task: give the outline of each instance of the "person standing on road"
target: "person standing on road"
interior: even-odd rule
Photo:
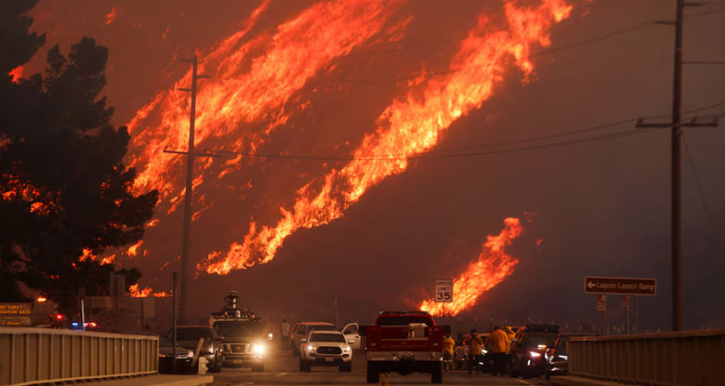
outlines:
[[[487,338],[485,344],[492,356],[494,363],[494,367],[492,376],[505,376],[505,358],[509,345],[510,341],[506,333],[497,326],[496,326],[494,330]]]
[[[281,343],[283,348],[283,352],[286,353],[289,347],[290,326],[287,322],[286,319],[283,319],[281,325]]]
[[[511,350],[513,343],[513,339],[515,338],[516,334],[510,326],[505,326],[503,331],[504,331],[508,338],[507,343],[507,347],[506,352],[504,356],[504,363],[502,366],[505,375],[508,371],[508,367],[511,362],[512,358],[511,354]]]
[[[444,355],[444,367],[446,370],[450,370],[454,355],[455,342],[452,338],[450,334],[446,334],[443,341]]]
[[[476,374],[480,373],[480,368],[479,364],[478,357],[481,353],[481,349],[483,342],[481,338],[477,333],[475,329],[472,329],[470,334],[465,338],[463,343],[467,346],[468,352],[468,356],[469,364],[468,371],[471,375],[475,365]]]

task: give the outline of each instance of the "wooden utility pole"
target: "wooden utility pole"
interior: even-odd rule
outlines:
[[[192,64],[192,80],[190,88],[181,88],[178,90],[192,93],[191,94],[190,119],[188,141],[188,147],[187,152],[164,150],[165,153],[182,154],[187,155],[186,172],[185,196],[183,221],[181,259],[178,320],[183,324],[188,322],[186,313],[188,301],[189,278],[192,276],[189,271],[189,254],[191,238],[192,207],[194,160],[198,156],[194,149],[195,143],[195,124],[196,108],[197,86],[198,79],[210,77],[203,75],[198,75],[198,62],[195,54],[191,60],[182,59],[183,62],[188,62]],[[202,156],[214,156],[207,154],[202,154]]]
[[[681,116],[682,94],[683,38],[683,30],[684,10],[687,5],[684,0],[676,0],[675,39],[673,93],[672,122],[648,124],[641,121],[637,123],[636,128],[671,128],[671,258],[672,302],[672,331],[682,331],[682,257],[681,234],[681,139],[683,127],[716,127],[718,124],[716,119],[710,122],[698,122],[696,118],[687,123],[683,123]],[[672,25],[672,22],[657,22],[661,24]]]

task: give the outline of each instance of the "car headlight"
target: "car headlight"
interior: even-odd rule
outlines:
[[[194,354],[194,351],[189,350],[187,355],[188,357],[189,358],[193,358]]]
[[[568,360],[568,356],[566,355],[559,355],[560,358],[566,360]]]
[[[312,345],[308,345],[307,347],[307,351],[311,352],[315,350],[315,347]]]
[[[529,354],[532,358],[536,358],[541,357],[542,354],[538,352],[532,351],[530,351]]]
[[[202,351],[207,353],[212,354],[214,353],[214,346],[212,345],[208,346],[203,347]]]
[[[342,351],[345,352],[349,352],[351,351],[351,347],[349,345],[345,345],[344,347],[343,345]]]
[[[481,350],[481,354],[485,355],[489,352],[487,350],[483,349]]]
[[[253,353],[258,354],[263,354],[265,351],[265,346],[261,345],[253,345],[252,349]]]

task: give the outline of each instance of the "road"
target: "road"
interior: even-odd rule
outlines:
[[[290,355],[275,354],[266,364],[265,373],[253,373],[247,368],[224,368],[221,373],[213,374],[215,381],[212,386],[257,385],[366,385],[366,364],[363,352],[356,352],[358,360],[353,360],[353,373],[340,373],[337,367],[314,367],[310,373],[299,372],[298,358]],[[489,374],[474,374],[470,375],[465,371],[446,371],[444,375],[444,384],[453,385],[545,385],[543,379],[526,381],[519,379],[493,377]],[[404,384],[430,384],[430,375],[424,374],[412,374],[404,377],[392,373],[388,378],[389,385]]]

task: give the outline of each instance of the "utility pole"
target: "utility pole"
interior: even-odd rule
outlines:
[[[687,5],[695,6],[699,4],[686,4],[684,0],[676,0],[675,39],[673,92],[672,118],[671,122],[648,124],[641,121],[637,123],[636,128],[671,128],[671,257],[672,303],[672,331],[682,331],[682,257],[681,234],[681,139],[683,127],[718,127],[717,118],[710,122],[698,122],[696,118],[687,123],[682,123],[681,112],[682,98],[683,32],[684,10]],[[662,21],[657,24],[673,25],[672,22]]]
[[[198,75],[198,62],[195,54],[192,59],[182,59],[183,62],[188,62],[192,64],[192,80],[190,88],[181,88],[178,90],[192,93],[191,94],[190,119],[188,140],[188,147],[187,152],[164,150],[165,153],[182,154],[187,156],[186,180],[182,238],[181,261],[179,293],[179,303],[178,318],[181,323],[188,323],[187,319],[186,310],[188,302],[188,296],[189,280],[191,276],[189,272],[189,256],[191,232],[192,212],[193,179],[194,165],[195,158],[198,156],[194,149],[195,143],[195,124],[196,108],[197,86],[198,79],[210,77],[203,75]],[[201,156],[215,156],[208,154],[201,154]]]

